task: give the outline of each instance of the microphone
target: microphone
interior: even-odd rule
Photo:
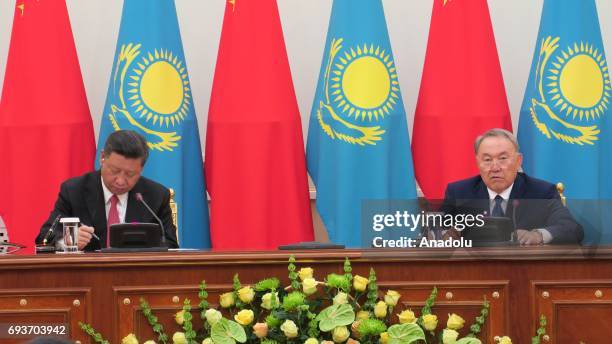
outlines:
[[[43,245],[47,245],[48,240],[52,238],[54,235],[54,231],[55,227],[60,219],[61,218],[61,214],[58,214],[52,223],[52,224],[49,228],[49,229],[45,235],[43,241]]]
[[[149,206],[144,199],[141,193],[136,193],[135,195],[137,200],[143,204],[149,212],[156,220],[160,226],[161,230],[161,244],[163,247],[167,246],[166,242],[165,233],[165,229],[161,220]]]
[[[514,229],[513,233],[514,239],[513,241],[518,241],[517,229],[517,225],[516,216],[517,209],[520,203],[519,200],[515,199],[512,202],[513,209],[512,214],[512,219],[514,227]]]

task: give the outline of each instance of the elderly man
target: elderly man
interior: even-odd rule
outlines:
[[[67,180],[61,185],[58,198],[48,220],[44,223],[36,240],[37,244],[42,243],[55,217],[78,217],[82,224],[78,232],[78,249],[90,251],[109,246],[109,228],[111,224],[137,222],[157,222],[135,195],[140,194],[164,224],[166,241],[169,247],[178,247],[175,233],[176,229],[172,221],[172,213],[169,205],[170,193],[168,189],[160,184],[141,176],[149,152],[145,139],[134,131],[121,130],[112,133],[105,143],[100,159],[100,170]]]
[[[583,229],[575,220],[567,208],[563,206],[555,186],[548,182],[530,177],[519,171],[522,163],[522,158],[517,141],[513,134],[503,129],[491,129],[477,138],[475,142],[476,161],[480,172],[478,176],[451,183],[447,186],[443,209],[447,213],[455,214],[478,213],[499,217],[509,217],[515,222],[518,243],[526,245],[549,244],[565,244],[580,243],[583,238]],[[452,230],[448,234],[454,236],[458,234]]]

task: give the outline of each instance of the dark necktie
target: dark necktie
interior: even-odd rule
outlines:
[[[492,216],[495,217],[503,217],[505,216],[504,213],[502,206],[503,198],[499,195],[497,195],[494,200],[495,202],[492,212]]]

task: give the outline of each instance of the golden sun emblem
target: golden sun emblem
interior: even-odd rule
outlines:
[[[576,42],[567,46],[564,50],[558,50],[560,38],[548,37],[542,40],[536,74],[536,82],[538,87],[539,99],[532,98],[530,110],[532,118],[537,128],[549,139],[553,137],[566,143],[582,145],[587,144],[592,145],[597,141],[600,130],[596,123],[590,123],[598,120],[609,108],[611,88],[608,69],[603,53],[591,44],[582,42]]]
[[[323,130],[333,139],[337,138],[348,143],[362,145],[374,145],[380,140],[385,132],[380,125],[363,125],[367,123],[382,121],[389,114],[399,100],[399,84],[395,66],[391,54],[378,46],[364,44],[355,46],[341,53],[343,38],[331,40],[329,57],[324,77],[325,91],[325,99],[320,101],[317,113],[318,120]]]
[[[126,129],[135,130],[144,136],[151,149],[162,151],[171,151],[177,146],[181,138],[173,128],[180,125],[189,114],[192,103],[188,78],[185,65],[181,58],[166,49],[155,49],[146,53],[138,60],[137,59],[141,54],[141,44],[122,44],[113,76],[114,91],[119,99],[119,104],[111,104],[111,112],[109,118],[115,130]]]

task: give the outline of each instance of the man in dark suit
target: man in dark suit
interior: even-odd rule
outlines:
[[[475,143],[475,153],[480,175],[448,184],[442,209],[445,213],[456,214],[484,214],[492,216],[513,218],[518,241],[522,244],[528,245],[552,243],[557,244],[581,243],[583,237],[583,229],[575,220],[567,208],[563,206],[555,185],[518,172],[522,163],[522,158],[517,141],[513,134],[503,129],[492,129],[478,137]],[[459,235],[452,229],[448,234],[452,236]]]
[[[68,180],[62,183],[57,201],[48,219],[43,225],[36,240],[37,245],[42,243],[56,217],[79,217],[81,224],[78,234],[78,246],[80,250],[91,251],[109,246],[109,225],[117,223],[145,222],[156,223],[155,219],[137,198],[138,192],[164,224],[166,242],[168,246],[174,248],[178,247],[170,205],[170,191],[160,184],[141,176],[142,171],[148,157],[148,147],[144,138],[133,131],[122,130],[111,133],[106,142],[100,160],[100,169]]]

